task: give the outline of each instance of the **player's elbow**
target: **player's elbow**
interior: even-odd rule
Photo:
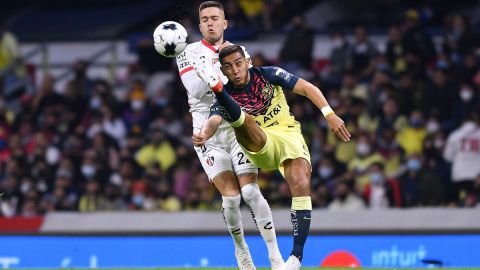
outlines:
[[[307,97],[313,96],[313,94],[318,90],[319,92],[319,89],[315,86],[309,82],[302,79],[299,79],[297,86],[299,86],[294,88],[295,91],[293,91],[297,94]]]

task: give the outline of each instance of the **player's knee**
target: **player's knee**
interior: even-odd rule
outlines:
[[[293,179],[292,178],[290,182],[289,180],[289,185],[292,196],[305,196],[310,194],[310,182],[309,178],[305,177],[297,177]]]
[[[250,202],[254,201],[260,196],[262,196],[258,184],[254,183],[251,183],[246,185],[241,188],[241,194],[243,198],[247,204],[250,204]]]
[[[239,195],[235,196],[222,196],[222,207],[231,209],[234,208],[239,208],[240,206],[241,200],[241,196]]]

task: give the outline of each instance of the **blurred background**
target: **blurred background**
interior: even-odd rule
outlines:
[[[338,231],[338,217],[348,218],[350,232],[375,229],[374,223],[386,214],[393,221],[380,228],[392,232],[402,232],[397,222],[405,222],[408,230],[480,232],[478,209],[473,213],[466,209],[480,206],[480,5],[478,1],[323,0],[224,0],[223,4],[229,24],[226,40],[245,46],[256,66],[277,65],[312,82],[322,90],[332,107],[345,121],[353,136],[351,143],[340,143],[330,132],[319,110],[307,99],[286,93],[292,112],[300,122],[312,155],[312,198],[314,208],[331,219],[331,223],[313,223],[312,232]],[[210,184],[193,150],[191,142],[192,125],[185,90],[182,86],[174,59],[161,57],[153,48],[152,32],[158,24],[167,20],[177,20],[187,29],[190,43],[202,39],[198,29],[198,6],[202,1],[129,0],[63,1],[59,0],[25,1],[4,0],[0,14],[0,214],[0,232],[95,232],[95,221],[101,228],[102,216],[122,212],[121,223],[136,213],[152,213],[160,224],[149,224],[148,232],[178,232],[178,224],[162,227],[161,223],[171,214],[180,219],[193,213],[201,219],[212,212],[218,228],[202,223],[207,232],[224,232],[220,219],[221,197]],[[276,214],[290,207],[290,194],[285,181],[278,172],[260,172],[259,185]],[[375,255],[365,254],[372,266],[403,266],[399,264],[374,264]],[[289,234],[290,224],[279,222],[280,233]],[[133,223],[119,231],[142,231]],[[116,232],[118,222],[104,230],[108,233]],[[90,218],[93,223],[77,224],[83,218]],[[418,258],[410,267],[422,265]],[[199,228],[185,228],[199,234]]]

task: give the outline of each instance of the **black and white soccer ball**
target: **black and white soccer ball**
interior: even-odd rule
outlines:
[[[177,22],[173,21],[165,21],[158,26],[153,33],[154,45],[157,52],[166,57],[175,57],[184,51],[187,45],[187,39],[188,35],[186,29],[182,25]]]

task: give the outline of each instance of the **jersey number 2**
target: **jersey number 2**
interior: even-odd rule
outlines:
[[[238,162],[238,165],[242,165],[246,163],[252,163],[247,159],[249,158],[246,158],[244,153],[243,152],[239,152],[236,156],[240,158]]]

